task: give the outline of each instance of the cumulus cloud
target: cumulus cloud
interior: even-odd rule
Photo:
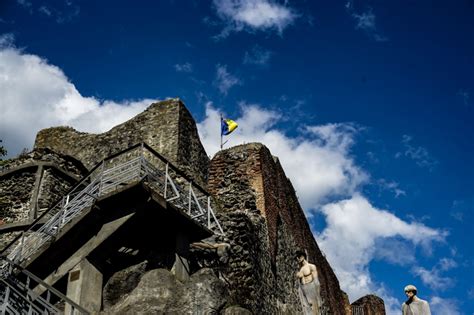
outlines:
[[[420,247],[428,251],[432,248],[434,242],[443,242],[446,236],[446,232],[430,228],[421,223],[404,221],[389,211],[375,207],[360,192],[363,185],[370,179],[367,173],[356,165],[350,152],[360,128],[350,123],[337,123],[302,127],[298,136],[290,137],[278,128],[284,116],[277,111],[264,109],[258,104],[240,103],[241,115],[233,117],[239,124],[239,128],[229,136],[230,145],[254,142],[262,142],[278,157],[295,188],[301,204],[309,216],[316,211],[320,211],[326,219],[326,228],[316,237],[321,248],[334,269],[342,287],[352,299],[374,292],[374,288],[380,288],[375,292],[383,297],[386,303],[388,314],[399,314],[400,302],[389,294],[381,283],[374,283],[369,268],[369,263],[375,259],[385,261],[392,264],[407,265],[415,262],[416,249]],[[206,109],[206,117],[197,125],[200,135],[207,152],[212,155],[219,150],[220,134],[216,125],[221,113],[208,102]]]
[[[446,298],[442,298],[437,296],[433,296],[429,302],[432,314],[443,314],[456,315],[460,315],[462,314],[459,308],[459,301],[455,299]]]
[[[213,5],[218,17],[227,25],[218,37],[226,37],[232,32],[245,30],[249,31],[264,30],[275,30],[281,35],[283,30],[292,23],[298,16],[293,9],[285,5],[272,0],[214,0]]]
[[[449,258],[442,258],[433,268],[427,269],[422,267],[418,267],[414,268],[414,274],[420,277],[420,278],[424,284],[435,290],[445,290],[454,286],[455,280],[449,277],[441,275],[443,274],[441,273],[457,267],[457,263],[453,259]]]
[[[330,196],[339,195],[349,195],[353,193],[356,187],[368,179],[367,174],[357,167],[348,152],[356,127],[350,124],[330,124],[305,128],[304,133],[308,136],[304,138],[290,138],[277,129],[278,122],[282,119],[282,115],[275,111],[266,110],[255,104],[241,103],[242,117],[236,117],[240,127],[233,133],[229,139],[231,145],[253,142],[262,142],[271,150],[272,154],[278,156],[287,173],[291,175],[292,182],[296,189],[301,202],[305,209],[315,208]],[[207,153],[212,155],[219,150],[220,135],[216,130],[216,124],[219,120],[220,114],[209,102],[206,109],[206,118],[197,125]]]
[[[446,236],[446,232],[436,230],[416,222],[409,223],[402,220],[387,210],[376,208],[363,196],[356,194],[349,199],[327,204],[322,207],[328,226],[317,238],[320,245],[339,277],[342,287],[355,296],[361,295],[370,292],[370,288],[374,287],[368,268],[369,262],[375,257],[377,242],[382,242],[396,238],[401,238],[406,242],[421,246],[429,249],[433,242],[443,241]],[[379,258],[386,258],[393,263],[390,257],[394,257],[398,251],[397,247],[384,247],[384,255],[379,254]],[[414,257],[409,255],[406,260],[412,261]]]
[[[214,85],[217,86],[217,87],[222,94],[227,95],[228,91],[234,86],[238,85],[242,85],[242,81],[236,76],[228,72],[227,67],[226,65],[219,65],[219,63],[216,67],[216,77],[214,81]]]
[[[186,63],[180,64],[175,64],[174,67],[177,72],[181,72],[190,73],[193,71],[193,67],[191,63],[187,62]]]
[[[244,64],[250,64],[262,66],[267,65],[269,62],[272,52],[264,49],[258,45],[255,45],[250,51],[246,51],[245,54],[243,61]]]
[[[35,135],[40,129],[61,125],[69,125],[81,131],[97,133],[105,131],[116,125],[125,121],[142,111],[154,101],[151,99],[117,102],[82,96],[60,68],[50,64],[45,60],[35,55],[25,53],[11,46],[11,37],[4,35],[0,37],[0,42],[9,44],[0,46],[0,113],[0,135],[11,156],[17,154],[24,148],[32,148]]]
[[[403,266],[413,265],[416,261],[415,252],[415,247],[412,242],[408,242],[404,239],[398,236],[399,237],[387,238],[378,238],[374,240],[374,253],[373,257],[377,260],[386,261],[392,264]]]

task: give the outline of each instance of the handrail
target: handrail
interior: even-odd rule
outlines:
[[[89,207],[93,205],[96,199],[137,180],[147,180],[153,189],[162,193],[165,200],[181,211],[197,224],[205,227],[212,232],[223,235],[223,230],[211,206],[211,195],[197,183],[188,178],[186,174],[145,143],[139,143],[106,158],[99,163],[57,202],[30,224],[26,230],[7,245],[0,253],[0,258],[5,261],[0,263],[0,273],[1,283],[5,283],[5,294],[2,306],[11,308],[16,306],[22,308],[40,308],[46,312],[55,312],[59,311],[49,302],[49,292],[54,294],[80,312],[88,314],[85,310],[58,291],[22,267],[21,264],[26,261],[48,242],[59,234],[63,227]],[[48,290],[48,296],[46,300],[40,296],[34,294],[29,287],[31,279]],[[17,269],[27,278],[26,284],[22,284],[12,272]],[[125,156],[125,159],[113,160],[123,154],[134,150],[140,147],[137,155],[133,154]],[[39,222],[42,222],[40,227],[36,228]],[[11,250],[13,244],[17,245]],[[26,289],[26,295],[22,293]],[[10,283],[9,279],[14,280]]]
[[[195,182],[188,178],[186,174],[175,166],[164,157],[144,142],[138,143],[126,149],[116,153],[104,159],[95,166],[82,180],[69,190],[66,196],[71,195],[75,190],[83,185],[84,189],[86,189],[96,181],[91,176],[102,166],[107,162],[139,147],[141,147],[140,156],[143,156],[143,150],[144,148],[166,165],[166,170],[171,169],[175,173],[186,181],[190,183],[190,190],[193,187],[197,188],[199,192],[209,199],[210,195],[205,189]],[[36,224],[50,213],[53,209],[62,208],[61,203],[65,207],[64,203],[69,201],[68,198],[65,202],[64,197],[55,204],[55,205],[44,212],[27,227],[24,231],[32,231]],[[209,201],[207,206],[208,210],[208,222],[211,216],[216,225],[221,233],[223,233],[220,225],[210,205]],[[1,255],[5,256],[5,254],[11,247],[14,244],[24,236],[20,234],[11,241],[0,253]],[[97,176],[103,176],[103,173],[113,171],[109,169],[110,170],[101,170]],[[199,201],[195,195],[194,198],[195,202],[199,205]],[[165,199],[166,197],[166,187],[167,185],[165,180]],[[77,198],[78,191],[72,201]],[[189,199],[189,207],[191,207],[191,199]],[[91,181],[86,185],[85,182],[89,180]],[[180,194],[176,190],[175,194]],[[211,224],[207,224],[209,229]],[[202,210],[199,211],[204,214]],[[174,185],[171,180],[171,184]]]
[[[188,178],[186,174],[180,170],[170,162],[167,159],[144,142],[140,142],[133,145],[125,149],[115,153],[103,159],[94,166],[77,184],[69,189],[64,195],[69,195],[73,191],[95,172],[102,164],[136,148],[141,146],[147,149],[155,156],[159,158],[162,162],[167,163],[172,170],[185,179],[191,182],[203,193],[209,197],[209,193],[197,183]],[[38,217],[27,227],[25,227],[24,231],[28,231],[33,227],[45,216],[49,213],[49,211],[59,205],[63,201],[62,198],[51,207],[46,211],[45,211]],[[21,234],[13,239],[9,244],[0,251],[0,257],[8,250],[10,246],[21,238]]]
[[[171,163],[159,153],[152,148],[147,144],[143,142],[143,146],[146,148],[157,157],[161,159],[163,162],[168,163],[171,168],[179,175],[183,177],[187,180],[193,183],[193,185],[197,187],[200,191],[208,196],[210,196],[210,194],[196,182],[191,179],[188,178],[188,174],[187,176],[183,171],[179,169]]]
[[[73,308],[77,310],[83,314],[89,314],[89,312],[78,304],[69,298],[53,287],[44,282],[44,281],[24,268],[16,264],[8,258],[4,257],[0,257],[2,259],[6,261],[11,267],[17,269],[28,277],[32,279],[47,290],[51,292],[68,304],[70,304]],[[16,289],[3,279],[0,278],[0,280],[13,289],[16,290]],[[17,293],[21,294],[22,293],[17,290]],[[29,291],[33,291],[28,288],[26,289]]]
[[[28,231],[29,230],[37,224],[42,218],[48,214],[50,210],[58,206],[63,200],[63,198],[60,198],[54,205],[47,210],[45,211],[31,223],[28,227],[24,229],[24,231]],[[97,165],[96,167],[81,179],[76,185],[71,187],[64,195],[68,195],[72,192],[80,185],[91,175],[93,171],[97,169]],[[23,236],[20,234],[12,240],[9,244],[0,251],[0,257],[3,256],[4,252],[13,244]]]

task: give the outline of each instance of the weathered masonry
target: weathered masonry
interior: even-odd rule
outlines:
[[[172,99],[153,104],[142,113],[105,133],[96,135],[78,132],[68,127],[49,128],[38,132],[33,152],[10,161],[0,171],[0,239],[1,245],[0,311],[8,314],[70,313],[133,314],[137,313],[205,314],[300,314],[301,310],[295,273],[297,266],[294,254],[297,249],[307,250],[310,261],[316,264],[320,279],[323,304],[320,314],[384,314],[383,301],[375,297],[362,299],[352,308],[330,265],[317,245],[294,190],[278,160],[264,145],[258,143],[243,145],[221,151],[210,160],[203,148],[192,116],[179,99]]]
[[[146,260],[160,267],[173,269],[177,279],[185,282],[190,275],[189,262],[189,244],[215,234],[222,235],[223,231],[212,210],[210,196],[200,187],[187,178],[173,165],[146,144],[140,144],[131,147],[102,161],[54,206],[37,219],[1,252],[5,258],[2,268],[5,290],[22,292],[26,291],[25,296],[6,296],[2,311],[25,304],[21,311],[35,310],[40,312],[43,306],[48,312],[60,311],[49,298],[39,303],[32,303],[27,297],[34,294],[42,295],[56,285],[59,292],[65,291],[68,298],[87,310],[96,312],[101,311],[103,280],[118,271]],[[15,282],[26,280],[20,287],[9,279],[15,276],[17,270],[25,270],[44,281],[31,287],[31,280],[26,273],[23,280],[18,276]],[[80,308],[72,304],[63,296],[57,294],[66,304],[66,310]]]

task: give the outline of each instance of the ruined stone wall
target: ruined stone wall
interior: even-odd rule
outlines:
[[[365,315],[386,315],[385,310],[384,301],[380,298],[375,295],[371,294],[369,294],[359,299],[352,303],[353,306],[358,306],[363,307]]]
[[[220,211],[224,213],[235,212],[246,214],[252,224],[240,233],[249,237],[257,232],[258,244],[246,244],[245,250],[251,252],[255,246],[259,246],[258,255],[249,257],[236,253],[236,261],[253,266],[247,269],[246,276],[239,274],[239,278],[245,278],[250,282],[254,279],[260,279],[252,285],[246,284],[241,286],[254,288],[251,296],[259,297],[261,305],[249,305],[239,301],[242,305],[249,306],[254,312],[261,311],[269,314],[285,310],[296,310],[299,306],[295,273],[298,267],[294,255],[296,249],[307,249],[309,262],[313,262],[317,267],[321,284],[321,295],[332,314],[345,314],[348,302],[340,288],[335,274],[317,245],[303,211],[300,206],[293,188],[286,176],[278,160],[274,159],[267,148],[260,144],[248,144],[219,152],[211,161],[210,176],[208,186],[211,193],[220,203]],[[233,242],[231,233],[229,239]],[[235,281],[239,282],[238,276]]]
[[[38,207],[37,216],[41,215],[45,211],[66,194],[72,187],[76,182],[76,181],[70,178],[66,177],[60,172],[53,168],[45,168],[43,171],[41,181],[39,186]]]
[[[35,183],[36,175],[35,177],[36,170],[33,168],[29,168],[17,173],[15,173],[2,177],[0,183],[0,218],[4,224],[27,220],[29,216],[30,202],[32,198],[32,194]]]
[[[26,225],[39,216],[61,198],[87,171],[80,162],[72,158],[58,154],[48,149],[38,149],[14,159],[8,160],[4,167],[0,171],[0,251],[10,241],[16,236],[18,232],[10,232],[13,226],[18,223]]]
[[[216,268],[229,285],[230,299],[230,305],[239,305],[251,310],[256,314],[280,314],[284,309],[286,314],[299,314],[301,310],[296,294],[295,281],[291,281],[287,284],[283,285],[277,280],[275,266],[269,258],[270,249],[268,239],[268,233],[266,221],[260,214],[257,208],[257,198],[255,190],[251,187],[250,182],[243,180],[236,180],[235,173],[246,176],[238,171],[246,171],[244,167],[236,171],[242,164],[240,159],[226,161],[222,160],[213,162],[224,162],[225,167],[219,169],[224,172],[222,179],[227,185],[223,187],[227,193],[221,194],[218,198],[220,211],[218,217],[226,234],[225,238],[220,236],[216,242],[225,242],[230,244],[228,255],[228,261]],[[292,258],[287,265],[287,261],[281,261],[280,267],[288,272],[280,273],[291,278],[295,270],[290,271],[291,267],[297,268],[295,262]],[[282,242],[282,250],[287,246],[286,242]],[[213,172],[209,180],[213,180]]]
[[[77,131],[69,127],[57,127],[41,130],[37,135],[34,148],[48,148],[67,155],[73,156],[82,162],[86,167],[90,169],[103,159],[113,154],[123,150],[137,143],[144,142],[177,166],[196,182],[204,186],[207,181],[209,160],[200,141],[195,123],[190,113],[179,99],[171,99],[152,104],[143,112],[126,122],[116,126],[110,130],[101,134],[90,134]]]

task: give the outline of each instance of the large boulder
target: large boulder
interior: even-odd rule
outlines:
[[[173,302],[173,307],[169,309],[171,312],[175,312],[183,314],[218,314],[227,302],[228,294],[225,283],[217,277],[212,269],[205,268],[198,271],[191,276],[190,280],[183,285],[180,297]]]
[[[112,307],[104,311],[103,314],[219,314],[227,302],[228,293],[224,282],[217,277],[211,269],[203,268],[191,276],[188,282],[184,284],[177,280],[175,276],[166,269],[157,269],[149,271],[143,275],[138,285],[130,294],[126,295]]]
[[[109,279],[104,288],[103,293],[103,300],[104,310],[112,306],[118,302],[124,295],[129,293],[136,288],[146,271],[147,261],[145,261],[139,264],[130,267],[116,273]]]
[[[251,314],[253,313],[248,310],[239,306],[231,306],[227,308],[221,313],[224,315],[253,315]]]

